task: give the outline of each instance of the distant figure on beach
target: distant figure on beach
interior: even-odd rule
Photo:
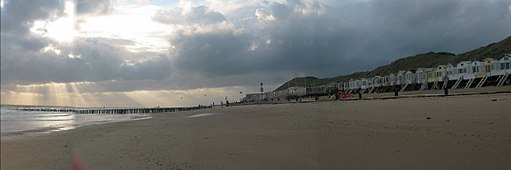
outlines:
[[[229,107],[229,102],[230,101],[226,100],[226,107]]]
[[[220,106],[223,107],[223,101],[221,101]]]
[[[444,95],[446,96],[450,95],[448,93],[448,89],[446,85],[444,88]]]
[[[337,93],[336,97],[335,95],[336,99],[337,100],[341,99],[341,97],[343,93],[342,86],[340,81],[337,82],[337,88],[338,86],[337,91],[336,95]]]

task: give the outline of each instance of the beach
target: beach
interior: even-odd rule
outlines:
[[[278,104],[252,105],[194,110],[195,111],[151,114],[151,119],[84,126],[76,129],[16,140],[1,141],[1,169],[70,169],[74,160],[82,163],[87,169],[511,169],[511,93],[497,94],[387,99]]]

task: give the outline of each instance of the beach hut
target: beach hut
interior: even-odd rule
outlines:
[[[382,79],[381,76],[374,76],[376,77],[372,77],[368,78],[368,86],[369,90],[368,93],[372,93],[373,91],[379,87],[381,87],[381,83]]]
[[[382,76],[382,81],[381,82],[382,86],[390,86],[389,81],[389,77],[387,76]]]
[[[368,88],[368,84],[369,80],[366,78],[362,78],[359,80],[360,86],[361,89],[365,89]]]
[[[419,84],[427,83],[428,81],[428,73],[432,72],[435,69],[431,68],[418,68],[416,71],[416,83]]]
[[[415,84],[416,82],[416,70],[407,70],[404,74],[404,80],[405,84]]]
[[[443,82],[444,78],[447,76],[448,70],[449,67],[453,67],[452,66],[451,64],[446,64],[448,65],[440,65],[437,67],[436,67],[435,71],[436,81]]]
[[[349,86],[349,82],[344,82],[346,83],[342,83],[342,87],[344,88],[341,88],[345,91],[350,89]]]
[[[477,86],[475,87],[481,87],[486,79],[485,77],[484,66],[484,62],[474,60],[467,65],[469,66],[465,66],[463,72],[466,68],[466,72],[460,74],[464,80],[469,80],[464,84],[465,88],[470,88],[474,82],[476,78],[480,78],[480,79]],[[458,85],[460,84],[457,82],[458,84],[454,84],[456,85]]]
[[[373,79],[373,83],[376,83],[377,86],[389,86],[388,79],[388,77],[386,76],[375,76]]]
[[[359,79],[355,80],[354,79],[355,85],[355,89],[361,89],[362,83],[361,85],[361,80]]]
[[[438,82],[437,81],[436,72],[436,68],[433,68],[432,71],[427,72],[427,79],[428,83]]]
[[[360,85],[360,80],[352,80],[352,83],[351,87],[352,85],[352,90],[355,90],[361,88]]]
[[[498,61],[499,65],[498,69],[494,70],[495,74],[499,75],[510,74],[511,72],[511,68],[510,70],[511,64],[511,55],[507,54],[504,57],[499,60]]]
[[[391,73],[392,74],[388,75],[388,84],[393,86],[397,84],[397,76],[395,74]]]
[[[399,72],[398,70],[397,77],[397,82],[396,84],[398,85],[405,84],[405,73],[408,71],[406,70],[400,70]]]
[[[350,81],[348,81],[349,90],[354,90],[355,88],[355,82],[352,78]]]
[[[383,81],[383,77],[381,76],[376,76],[371,79],[372,81],[371,83],[373,87],[377,87],[382,85]]]
[[[500,67],[498,70],[497,74],[501,74],[500,75],[497,80],[497,86],[501,86],[510,81],[508,81],[509,76],[511,73],[511,55],[509,54],[505,54],[505,56],[499,60],[500,66]]]
[[[370,77],[368,78],[367,79],[367,83],[366,88],[370,88],[374,87],[374,85],[373,78],[375,77]]]
[[[357,88],[357,84],[356,80],[350,79],[349,83],[348,81],[349,85],[349,90],[354,90],[359,88]]]
[[[485,72],[487,77],[492,76],[498,75],[498,66],[500,66],[500,65],[499,61],[495,60],[492,58],[486,58],[483,60],[484,64],[484,72]]]
[[[485,76],[485,67],[484,69],[485,65],[484,62],[478,61],[473,61],[471,64],[471,68],[473,76],[471,77],[474,78],[481,78]]]
[[[458,63],[456,67],[457,69],[457,74],[458,78],[468,79],[473,78],[474,78],[474,75],[472,71],[472,62],[470,61],[463,61],[459,63]]]
[[[452,80],[457,80],[462,76],[458,74],[458,72],[457,67],[452,65],[448,65],[447,72],[448,79],[451,81]]]
[[[450,64],[446,64],[448,65],[440,65],[436,67],[434,73],[435,71],[436,80],[433,86],[433,88],[440,87],[438,88],[443,88],[447,87],[448,81],[447,81],[443,81],[447,79],[448,80],[448,68],[453,66]],[[442,82],[442,84],[438,84],[441,82]]]

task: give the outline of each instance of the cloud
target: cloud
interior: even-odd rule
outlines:
[[[37,83],[60,82],[91,81],[96,82],[114,80],[159,80],[168,77],[170,73],[169,69],[170,65],[168,58],[164,56],[149,58],[146,57],[142,62],[135,58],[136,63],[130,63],[126,56],[133,55],[123,48],[109,44],[113,40],[99,38],[77,39],[71,46],[65,45],[38,46],[39,50],[26,51],[22,48],[16,47],[20,44],[14,44],[11,40],[9,46],[2,45],[2,82],[26,84]],[[143,53],[138,55],[144,55]]]
[[[98,81],[112,79],[116,73],[119,72],[118,67],[122,61],[115,52],[115,48],[106,44],[93,40],[78,40],[74,46],[63,46],[53,45],[50,47],[60,52],[46,51],[42,49],[35,51],[25,51],[19,48],[12,48],[17,44],[9,44],[13,45],[2,50],[2,65],[3,73],[2,79],[9,82],[24,83],[65,82],[80,81]],[[82,56],[79,58],[73,58],[67,57],[69,53]]]
[[[129,52],[126,47],[134,45],[133,40],[94,37],[88,38],[78,37],[71,43],[60,43],[47,37],[36,34],[29,31],[35,20],[54,20],[61,16],[64,10],[62,1],[6,1],[2,10],[1,53],[1,70],[2,88],[14,84],[33,84],[53,82],[64,82],[62,83],[89,81],[96,82],[116,80],[148,80],[163,79],[169,77],[169,60],[161,57],[161,53],[149,52]],[[77,7],[80,15],[98,15],[96,9],[109,6],[109,1],[77,1]]]
[[[173,59],[174,67],[181,71],[200,73],[211,76],[219,76],[250,73],[262,70],[270,72],[279,71],[293,71],[318,73],[322,71],[330,71],[339,67],[331,63],[340,63],[339,55],[344,53],[341,48],[345,40],[342,33],[346,28],[339,24],[339,20],[328,13],[329,9],[326,5],[315,1],[287,1],[287,3],[269,2],[262,3],[250,16],[243,16],[248,24],[241,24],[234,20],[219,20],[215,22],[197,22],[191,17],[181,17],[181,21],[165,22],[174,25],[174,35],[168,40],[172,45],[170,55]],[[172,10],[174,14],[160,12],[153,18],[161,22],[158,18],[170,18],[185,11],[182,7]],[[218,15],[220,14],[212,9],[201,8],[201,10],[190,10],[194,17],[196,12],[209,11]]]
[[[241,86],[249,87],[262,81],[269,85],[277,85],[295,76],[301,76],[305,73],[317,76],[331,76],[372,69],[401,57],[429,51],[446,51],[460,53],[511,36],[511,2],[507,0],[351,0],[344,1],[326,0],[248,1],[234,0],[230,1],[180,1],[179,5],[167,8],[153,7],[149,9],[161,9],[152,16],[152,20],[166,25],[171,32],[153,36],[168,39],[169,45],[168,52],[134,51],[126,50],[130,46],[140,46],[145,44],[115,34],[98,37],[79,37],[71,44],[61,44],[53,40],[32,34],[29,30],[34,20],[51,20],[63,15],[63,4],[59,1],[6,1],[2,10],[1,53],[1,63],[2,85],[47,83],[52,82],[94,82],[98,86],[88,91],[121,91],[199,88],[206,87]],[[107,1],[77,1],[77,11],[79,15],[93,18],[98,15],[110,15],[115,5]],[[121,32],[131,29],[130,24],[137,25],[142,23],[130,23],[123,27],[114,27]],[[100,22],[105,26],[109,22]]]
[[[132,64],[128,64],[124,63],[121,67],[121,71],[123,80],[165,80],[169,78],[172,70],[170,61],[168,57],[163,55],[158,58]]]
[[[466,1],[454,0],[444,1],[440,0],[424,1],[411,1],[391,0],[389,1],[371,1],[367,4],[355,7],[364,13],[369,14],[361,18],[350,17],[351,22],[356,22],[360,19],[365,22],[375,23],[365,26],[372,29],[362,31],[361,33],[372,32],[371,34],[378,34],[376,39],[378,44],[389,43],[393,51],[400,52],[414,53],[427,50],[434,51],[449,51],[457,53],[472,49],[484,45],[493,41],[498,41],[510,35],[510,15],[503,13],[502,7],[511,2],[502,0],[500,1]],[[499,25],[497,28],[489,25]],[[400,57],[403,55],[397,55],[394,57]]]
[[[426,1],[414,0],[410,1],[396,0],[385,1],[381,0],[361,1],[311,1],[289,0],[284,2],[264,1],[253,8],[251,14],[235,18],[225,15],[221,23],[229,23],[227,29],[213,29],[219,27],[218,23],[208,23],[194,24],[198,21],[183,16],[179,22],[166,22],[170,24],[186,25],[186,27],[174,27],[174,35],[168,40],[173,44],[169,54],[174,60],[175,67],[182,71],[199,73],[212,76],[221,76],[251,73],[257,71],[307,72],[314,75],[325,76],[368,70],[403,56],[432,51],[447,51],[459,53],[505,38],[511,34],[511,18],[506,7],[510,5],[510,1],[482,1],[438,0]],[[178,8],[175,13],[185,13]],[[216,11],[216,9],[207,9],[203,11]],[[165,13],[160,13],[158,17],[165,16]],[[195,30],[210,30],[200,32]]]
[[[111,0],[96,0],[92,1],[88,0],[77,0],[76,3],[76,11],[78,15],[104,15],[109,13],[112,11]]]
[[[26,34],[33,23],[34,20],[41,19],[54,18],[59,16],[63,14],[64,4],[59,1],[55,0],[45,1],[47,0],[4,0],[4,6],[1,11],[1,29],[2,33],[13,32],[17,32],[17,34]]]
[[[184,7],[166,10],[160,10],[154,15],[153,20],[163,23],[170,24],[188,24],[192,23],[199,24],[204,24],[204,25],[217,23],[221,22],[225,20],[224,16],[218,12],[211,10],[205,6],[192,7],[190,6],[186,6]]]

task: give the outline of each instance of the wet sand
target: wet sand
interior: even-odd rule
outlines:
[[[386,100],[340,101],[267,105],[256,105],[206,109],[187,112],[152,114],[154,119],[87,126],[72,130],[11,141],[1,141],[1,169],[71,169],[73,156],[77,157],[90,169],[511,169],[511,94],[494,94],[488,95],[392,99]]]

